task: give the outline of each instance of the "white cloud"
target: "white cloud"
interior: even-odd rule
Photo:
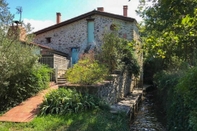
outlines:
[[[41,21],[43,20],[28,19],[24,18],[26,19],[23,20],[25,24],[30,23],[32,28],[33,28],[32,32],[34,32],[45,28],[55,24],[55,22],[51,20],[47,20]]]

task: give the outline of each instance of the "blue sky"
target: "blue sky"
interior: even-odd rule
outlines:
[[[50,26],[56,23],[56,12],[60,12],[61,14],[61,21],[64,21],[72,18],[77,16],[91,11],[95,9],[97,9],[97,7],[104,7],[104,11],[116,14],[122,15],[123,13],[123,5],[128,5],[128,16],[134,18],[138,21],[142,21],[140,17],[136,15],[135,10],[136,10],[139,3],[138,0],[130,0],[130,2],[127,1],[129,0],[6,0],[10,9],[11,13],[15,15],[15,20],[19,20],[19,15],[15,13],[17,12],[16,7],[21,6],[23,10],[22,15],[22,19],[25,23],[29,23],[34,27],[34,31]]]

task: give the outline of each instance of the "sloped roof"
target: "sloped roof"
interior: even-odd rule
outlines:
[[[136,20],[134,18],[122,16],[123,15],[118,15],[110,13],[98,11],[96,10],[92,10],[94,11],[89,12],[73,18],[62,22],[58,24],[53,25],[51,26],[35,32],[33,33],[37,35],[40,34],[41,34],[54,29],[61,27],[74,22],[82,19],[87,18],[93,15],[100,15],[113,18],[120,19],[126,21],[132,22],[136,22]]]
[[[37,43],[31,42],[30,44],[37,46],[43,49],[46,49],[53,53],[63,56],[67,57],[70,56],[66,53],[53,49],[47,46],[42,45]]]
[[[54,49],[47,46],[42,45],[34,42],[31,42],[27,43],[26,41],[22,40],[20,40],[22,44],[25,44],[30,46],[34,46],[38,47],[42,49],[46,49],[53,53],[63,56],[68,57],[69,55],[68,54]]]

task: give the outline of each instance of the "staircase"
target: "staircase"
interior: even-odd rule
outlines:
[[[57,79],[57,83],[58,85],[63,84],[67,83],[66,82],[65,74],[63,74],[58,78]]]

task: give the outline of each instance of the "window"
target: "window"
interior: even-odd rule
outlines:
[[[46,37],[46,43],[51,43],[51,37]]]
[[[115,29],[116,31],[117,27],[115,24],[111,24],[110,26],[110,30],[114,31]]]
[[[92,43],[94,40],[94,20],[92,17],[91,19],[87,19],[88,24],[87,22],[88,37],[88,43]]]

